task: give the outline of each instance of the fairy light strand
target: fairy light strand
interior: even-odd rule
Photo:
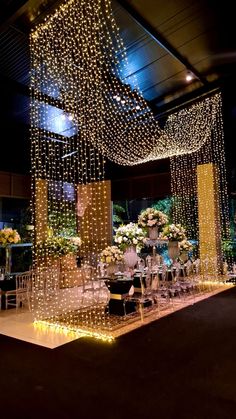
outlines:
[[[224,136],[222,114],[222,105],[221,96],[218,92],[217,97],[217,109],[215,109],[214,124],[210,126],[210,130],[207,141],[203,144],[199,150],[194,153],[179,156],[175,156],[170,159],[171,179],[171,188],[174,201],[174,222],[178,222],[185,226],[188,233],[188,237],[198,240],[198,211],[197,188],[197,176],[196,171],[197,165],[208,163],[213,163],[217,171],[217,190],[215,199],[217,200],[220,212],[220,224],[218,227],[218,238],[221,243],[225,240],[230,240],[229,206],[226,175],[226,168],[224,144]],[[183,135],[182,128],[182,124],[176,124],[173,128],[177,135]],[[232,262],[229,256],[224,254],[224,258],[230,265]],[[182,111],[175,115],[173,119],[180,120]],[[187,111],[193,110],[196,105],[194,105]],[[208,192],[206,187],[205,193],[206,199]],[[202,135],[201,129],[198,135]],[[213,99],[210,97],[207,102]],[[191,126],[189,123],[189,128],[191,131]]]
[[[80,251],[84,265],[95,263],[98,253],[107,245],[106,241],[108,224],[102,217],[107,198],[104,180],[105,157],[121,165],[134,165],[161,158],[172,157],[172,173],[177,165],[178,156],[185,155],[181,161],[181,170],[186,173],[191,171],[186,155],[192,153],[196,161],[201,160],[197,151],[207,145],[214,129],[215,136],[220,135],[221,120],[219,119],[220,95],[215,95],[199,103],[192,107],[170,116],[162,130],[145,100],[138,85],[134,91],[130,85],[122,83],[122,75],[129,66],[124,45],[112,13],[110,0],[70,0],[60,6],[54,14],[31,33],[30,44],[31,54],[31,139],[33,218],[35,223],[37,209],[42,216],[36,228],[41,232],[46,222],[54,234],[60,234],[68,228],[68,219],[75,226],[74,231],[83,230],[84,240]],[[49,264],[53,256],[52,251],[46,251],[43,256],[37,252],[37,246],[33,248],[33,263],[36,274],[36,320],[62,321],[73,326],[79,318],[89,327],[96,328],[98,324],[109,326],[102,306],[92,304],[89,310],[74,314],[78,304],[78,297],[73,291],[77,284],[72,259],[66,277],[58,278],[58,273],[61,269],[61,261]],[[46,209],[37,192],[37,183],[41,179],[47,194],[48,205]],[[77,214],[77,197],[78,193],[88,211]],[[176,183],[173,187],[174,193],[179,191],[181,184],[177,174],[175,174]],[[61,126],[60,135],[53,132],[57,122]],[[191,205],[185,200],[185,210],[189,215]],[[92,245],[98,234],[101,238],[94,248]],[[227,198],[222,191],[221,198],[226,204]],[[191,188],[186,185],[186,195],[190,194]],[[94,228],[91,222],[96,220],[99,224]],[[96,205],[100,215],[93,213]],[[219,145],[217,149],[218,154],[222,151]],[[37,231],[35,231],[35,245],[37,240]],[[189,225],[192,220],[190,214]]]

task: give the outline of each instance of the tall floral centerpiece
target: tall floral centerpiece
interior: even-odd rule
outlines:
[[[124,258],[123,252],[120,250],[118,246],[107,246],[101,253],[100,257],[100,261],[105,264],[106,269],[108,277],[110,274],[111,276],[115,273],[118,263],[122,262]]]
[[[9,274],[11,270],[11,245],[19,243],[21,240],[21,238],[17,230],[10,228],[6,227],[6,228],[0,230],[0,245],[6,248],[6,263],[5,270],[6,268],[6,273]]]
[[[193,250],[193,246],[189,240],[185,239],[183,241],[179,242],[180,259],[184,262],[186,262],[188,259],[188,253]]]
[[[151,207],[146,209],[141,212],[138,218],[138,225],[144,228],[148,231],[149,238],[155,241],[158,237],[158,230],[161,226],[162,227],[168,223],[168,219],[167,215],[162,212]]]
[[[140,227],[135,223],[130,223],[126,225],[122,225],[116,229],[116,233],[114,237],[114,241],[119,245],[120,249],[124,251],[124,258],[126,266],[130,268],[134,267],[138,260],[137,251],[135,250],[143,248],[144,242],[146,236],[146,232]]]
[[[179,224],[170,224],[166,226],[165,226],[161,235],[163,239],[167,239],[168,241],[168,249],[169,257],[174,261],[179,255],[180,250],[179,249],[179,242],[180,242],[186,239],[186,232],[184,228],[184,227]]]

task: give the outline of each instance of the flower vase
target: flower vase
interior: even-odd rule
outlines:
[[[182,251],[179,257],[180,257],[180,258],[182,262],[186,262],[188,259],[188,252],[186,251]]]
[[[180,251],[179,250],[179,242],[177,241],[169,241],[168,244],[168,254],[171,260],[172,258],[172,261],[176,261],[175,260],[179,255]]]
[[[114,275],[116,271],[117,267],[116,263],[111,263],[107,265],[106,269],[106,273],[108,277],[114,277]]]
[[[138,256],[135,247],[131,246],[126,249],[124,253],[124,259],[126,267],[131,268],[133,269],[136,264],[138,261]]]
[[[12,250],[11,247],[7,246],[6,247],[6,261],[5,270],[6,274],[10,274],[11,272],[11,255],[12,257],[11,250]]]
[[[150,240],[157,240],[158,236],[158,226],[154,226],[152,227],[148,227],[148,235]]]

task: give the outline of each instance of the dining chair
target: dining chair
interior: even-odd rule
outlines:
[[[5,272],[5,266],[0,266],[0,275],[4,280]]]
[[[154,300],[154,292],[152,286],[152,277],[148,271],[145,276],[141,273],[139,274],[140,282],[140,287],[141,292],[135,292],[131,295],[128,295],[124,300],[124,307],[125,317],[126,315],[126,303],[128,302],[134,302],[137,308],[137,311],[139,311],[141,321],[143,322],[144,320],[145,308],[147,307],[151,307],[157,302],[155,301]]]
[[[60,272],[58,268],[54,266],[50,267],[44,267],[40,266],[35,268],[32,272],[33,296],[32,294],[34,304],[38,304],[39,302],[44,304],[54,300],[56,296],[60,293]]]
[[[81,295],[82,299],[81,303],[85,306],[92,306],[98,304],[106,304],[109,300],[109,295],[107,287],[105,286],[105,282],[100,277],[96,267],[89,265],[84,265],[83,269],[82,282],[82,293]]]
[[[15,289],[6,291],[5,294],[5,308],[8,309],[8,307],[14,307],[17,309],[25,304],[26,304],[29,310],[31,309],[31,305],[32,283],[32,273],[31,271],[27,271],[20,274],[16,275],[15,280]]]

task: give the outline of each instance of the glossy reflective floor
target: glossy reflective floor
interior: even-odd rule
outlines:
[[[34,325],[32,313],[23,308],[16,311],[15,309],[3,310],[0,311],[0,334],[52,349],[78,339],[78,334],[71,332],[66,333],[65,331],[59,329],[57,330],[53,330],[49,327],[41,327]],[[112,334],[114,338],[122,335],[159,319],[176,311],[197,303],[227,289],[233,285],[223,285],[218,288],[204,293],[200,295],[196,295],[194,299],[190,298],[183,301],[176,301],[173,305],[158,311],[155,310],[147,312],[147,315],[144,315],[142,321],[140,317],[137,318],[131,322],[127,318],[127,322],[122,321],[119,325],[120,327],[113,330]]]
[[[53,331],[49,329],[36,327],[33,322],[32,314],[29,311],[22,309],[17,310],[13,309],[8,310],[2,310],[0,313],[0,333],[4,335],[38,345],[53,349],[59,346],[75,340],[77,337],[57,331]]]

